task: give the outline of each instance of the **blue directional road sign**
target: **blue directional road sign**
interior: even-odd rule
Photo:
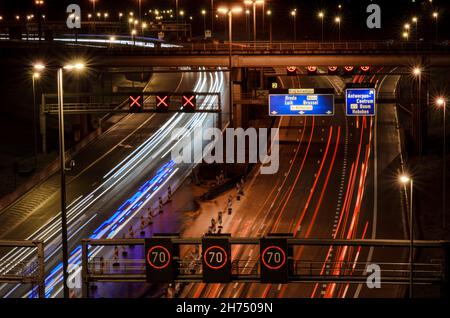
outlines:
[[[269,115],[272,116],[334,116],[334,94],[271,94],[269,97]]]
[[[347,116],[375,116],[376,94],[374,88],[350,88],[346,90],[346,112]]]

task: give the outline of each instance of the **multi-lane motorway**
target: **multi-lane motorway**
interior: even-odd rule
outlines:
[[[270,233],[289,233],[301,238],[406,238],[405,218],[402,214],[400,188],[393,180],[401,167],[400,141],[396,121],[395,104],[379,104],[376,117],[346,117],[344,105],[337,103],[334,117],[282,117],[275,123],[281,129],[280,171],[273,175],[260,175],[256,169],[246,182],[244,200],[234,204],[235,213],[224,218],[224,231],[236,236],[258,236]],[[122,237],[129,227],[138,223],[138,218],[150,206],[155,206],[159,196],[164,196],[168,185],[175,191],[194,166],[189,164],[175,165],[170,159],[170,150],[174,144],[170,137],[171,131],[177,127],[192,128],[199,125],[213,125],[214,115],[200,114],[168,115],[128,115],[79,155],[81,169],[71,172],[68,185],[69,207],[70,264],[78,264],[81,256],[79,242],[81,238],[107,238]],[[311,284],[266,285],[253,283],[235,283],[231,284],[189,284],[182,291],[183,297],[373,297],[379,295],[395,297],[404,292],[402,288],[384,286],[380,289],[370,290],[363,285],[335,284],[331,283]],[[17,238],[44,239],[46,243],[46,296],[53,297],[62,294],[59,227],[59,200],[56,192],[22,222],[5,233],[2,238]],[[359,262],[405,261],[406,253],[370,249],[299,247],[294,250],[295,259],[301,260],[298,266],[309,266],[322,273],[339,273],[350,270]],[[165,72],[154,76],[145,90],[174,91],[223,92],[222,100],[227,101],[225,73],[220,72],[183,73],[183,76]],[[345,87],[344,79],[333,76],[310,77],[306,76],[291,77],[281,76],[279,80],[284,88],[311,87],[329,87],[340,93]],[[348,77],[345,81],[374,83],[378,93],[395,91],[398,76],[373,76]],[[258,251],[253,248],[237,246],[232,249],[233,259],[239,259],[243,272],[255,269]],[[206,232],[208,222],[216,211],[208,211],[196,219],[183,234],[193,236],[200,236]],[[5,285],[0,287],[0,295],[4,297],[26,297],[31,295],[28,287]],[[30,259],[29,254],[17,249],[3,256],[2,260],[17,261]],[[91,256],[103,255],[101,247],[93,250]],[[178,231],[181,225],[167,226],[167,231]],[[344,269],[336,265],[346,263],[349,267]],[[8,218],[7,210],[0,217]],[[127,297],[136,294],[128,291]]]

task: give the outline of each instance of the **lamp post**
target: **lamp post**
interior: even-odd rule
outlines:
[[[229,39],[229,88],[230,118],[231,116],[230,121],[233,122],[233,89],[232,68],[233,68],[232,61],[232,38],[233,40],[232,32],[233,28],[232,27],[232,23],[233,13],[238,13],[242,12],[242,8],[238,7],[236,7],[231,9],[225,8],[219,8],[217,12],[228,15]]]
[[[250,10],[248,9],[245,10],[246,28],[247,39],[249,42],[251,37],[250,33],[249,20]]]
[[[444,230],[446,227],[446,99],[442,97],[441,97],[436,100],[437,107],[438,106],[443,108],[443,199],[442,206],[443,204],[442,222],[442,226]]]
[[[435,40],[438,41],[438,20],[439,14],[436,10],[436,12],[433,12],[433,17],[435,20]]]
[[[136,34],[137,32],[134,28],[131,32],[133,43],[133,48],[136,44]]]
[[[338,41],[341,42],[341,17],[339,16],[338,15],[335,19],[335,21],[338,25]]]
[[[410,268],[409,287],[410,285],[409,296],[411,298],[413,298],[413,269],[414,261],[413,257],[414,243],[414,239],[413,206],[413,179],[406,175],[401,175],[399,178],[400,183],[406,186],[409,182],[410,187],[409,220],[410,220],[409,224],[410,238],[409,258],[410,264]]]
[[[296,33],[297,29],[296,24],[296,10],[292,10],[291,13],[292,18],[293,16],[293,31],[294,37],[294,41],[295,43],[297,39],[297,35]]]
[[[403,37],[406,38],[406,41],[409,42],[410,26],[410,24],[409,23],[405,23],[404,26],[405,32],[404,30]]]
[[[36,80],[40,79],[40,75],[39,71],[42,70],[41,65],[42,64],[36,64],[34,67],[35,71],[32,76],[32,84],[33,104],[33,133],[34,151],[35,169],[37,165],[37,118],[36,111],[37,113],[36,96]]]
[[[268,9],[267,14],[269,21],[269,41],[271,45],[273,40],[272,18],[272,12],[273,11],[269,10]]]
[[[256,5],[259,4],[264,4],[264,0],[247,0],[243,3],[247,5],[252,5],[253,11],[253,37],[254,47],[256,47],[257,34],[256,23]]]
[[[418,39],[419,41],[418,32],[418,18],[413,16],[412,21],[415,25],[415,41],[416,51],[418,47]]]
[[[211,36],[213,35],[214,25],[214,0],[211,0]]]
[[[37,41],[41,42],[42,30],[42,6],[44,5],[44,1],[42,0],[35,0],[35,4],[37,8],[38,29],[38,34],[39,40]]]
[[[204,37],[206,37],[206,10],[202,10],[201,13],[203,17],[204,29]]]
[[[323,43],[324,40],[324,13],[325,12],[321,11],[318,14],[318,16],[321,20],[321,39]]]
[[[422,69],[419,67],[414,67],[412,72],[414,77],[418,79],[417,101],[417,108],[414,113],[414,110],[412,115],[417,117],[416,122],[419,123],[421,122],[421,91],[422,73]],[[420,155],[421,155],[422,151],[421,141],[420,140],[420,145],[418,145],[418,149],[417,149]],[[418,135],[420,139],[421,132],[420,134],[416,132],[416,136]]]
[[[71,71],[74,70],[79,71],[84,68],[84,64],[78,62],[73,64],[69,64],[57,68],[57,86],[58,108],[59,145],[60,161],[60,175],[61,189],[60,193],[61,215],[61,226],[62,248],[62,257],[63,263],[62,267],[63,273],[63,292],[64,298],[69,298],[69,289],[67,284],[69,276],[68,269],[69,256],[68,249],[67,217],[66,196],[66,180],[65,175],[67,170],[65,163],[66,159],[65,154],[64,127],[64,104],[63,97],[64,93],[63,86],[63,70]],[[34,70],[39,71],[45,69],[44,64],[34,64]]]
[[[182,9],[179,13],[182,19],[182,21],[184,32],[184,37],[186,37],[186,33],[185,22],[184,17],[185,13]]]

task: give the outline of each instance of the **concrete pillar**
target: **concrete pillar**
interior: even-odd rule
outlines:
[[[232,75],[233,77],[233,95],[235,100],[241,99],[240,97],[242,93],[242,83],[243,75],[242,68],[235,68]],[[233,127],[242,127],[242,105],[233,103],[232,108],[233,106]]]

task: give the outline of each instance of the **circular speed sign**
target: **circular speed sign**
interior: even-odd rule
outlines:
[[[286,262],[286,255],[284,250],[277,246],[273,245],[268,247],[262,252],[261,256],[261,260],[265,267],[266,267],[271,270],[277,270],[281,268]]]

